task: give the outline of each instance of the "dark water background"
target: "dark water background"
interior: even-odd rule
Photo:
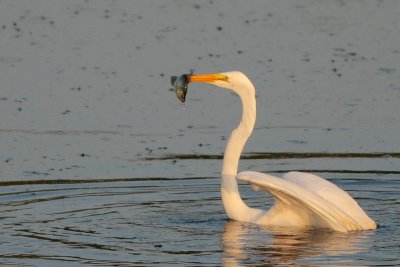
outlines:
[[[400,98],[400,1],[201,1],[100,1],[0,0],[0,244],[0,264],[6,266],[79,266],[83,265],[118,266],[182,265],[187,266],[289,266],[400,266],[400,206],[400,140],[399,102]],[[239,100],[226,91],[199,84],[190,86],[186,105],[181,105],[169,90],[169,76],[189,72],[191,68],[199,72],[241,70],[251,78],[257,89],[258,116],[254,133],[246,147],[240,166],[241,170],[255,170],[279,175],[290,170],[310,171],[327,178],[350,193],[379,225],[378,230],[347,234],[301,229],[266,228],[227,220],[220,201],[219,180],[222,153],[229,133],[238,121],[241,113]],[[250,206],[270,206],[272,199],[243,185],[240,190]]]

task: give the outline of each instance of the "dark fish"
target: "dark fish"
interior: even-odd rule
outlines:
[[[175,76],[171,76],[171,83],[173,87],[172,89],[175,91],[177,97],[181,102],[185,102],[185,100],[187,92],[189,80],[189,75],[191,74],[184,74],[179,77],[179,78]]]

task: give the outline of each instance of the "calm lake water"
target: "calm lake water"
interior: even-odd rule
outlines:
[[[2,186],[0,193],[2,231],[0,247],[2,264],[22,266],[78,266],[82,265],[119,266],[179,265],[186,266],[286,266],[290,265],[313,266],[394,266],[400,264],[399,254],[400,234],[399,194],[400,186],[399,175],[365,173],[361,174],[335,173],[323,173],[327,176],[336,177],[332,181],[348,191],[380,225],[375,231],[354,232],[347,234],[300,228],[269,228],[227,220],[219,196],[219,178],[159,179],[129,179],[122,181],[67,184],[41,184]],[[252,206],[263,206],[271,204],[271,200],[260,193],[255,193],[247,186],[242,188],[242,194]]]
[[[400,266],[400,72],[400,1],[316,1],[310,0],[288,1],[203,1],[198,3],[178,0],[153,1],[103,0],[0,0],[0,266],[354,266]],[[246,146],[239,170],[254,170],[278,175],[293,170],[312,172],[330,180],[351,194],[379,226],[376,230],[345,234],[305,228],[270,228],[230,221],[224,213],[220,197],[220,180],[221,158],[230,131],[239,122],[241,111],[239,99],[231,94],[208,85],[194,84],[190,86],[185,106],[169,90],[171,75],[188,73],[192,68],[196,73],[241,70],[251,78],[257,89],[257,122],[253,135]],[[249,206],[267,207],[273,203],[271,198],[242,184],[240,190]]]

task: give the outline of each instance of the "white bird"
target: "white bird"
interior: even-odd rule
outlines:
[[[231,90],[240,96],[243,107],[242,119],[237,128],[233,130],[225,148],[222,171],[221,194],[224,207],[228,217],[234,220],[264,225],[281,226],[305,226],[323,228],[328,228],[335,231],[344,232],[359,230],[376,229],[376,224],[364,211],[350,195],[332,183],[322,178],[312,174],[299,172],[288,172],[281,178],[259,172],[247,171],[237,173],[240,156],[246,142],[253,130],[256,118],[256,107],[255,88],[246,75],[237,71],[212,74],[187,74],[188,82],[203,82],[208,83]],[[241,198],[236,179],[249,182],[255,190],[263,190],[270,193],[275,199],[274,205],[268,210],[264,210],[248,207]]]

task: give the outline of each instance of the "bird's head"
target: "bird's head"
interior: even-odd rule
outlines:
[[[171,89],[174,90],[178,98],[184,103],[187,91],[187,84],[193,82],[200,82],[207,83],[215,85],[219,87],[225,88],[233,91],[241,97],[247,96],[251,97],[255,97],[255,90],[253,85],[246,75],[241,72],[237,71],[232,71],[228,72],[217,73],[207,74],[184,74],[178,78],[179,77],[173,76],[171,78],[171,83],[175,87]]]
[[[237,71],[226,72],[209,74],[192,74],[188,75],[188,82],[203,82],[215,85],[221,87],[233,90],[233,91],[237,92],[238,88],[248,87],[249,83],[252,87],[251,81],[241,72]]]

